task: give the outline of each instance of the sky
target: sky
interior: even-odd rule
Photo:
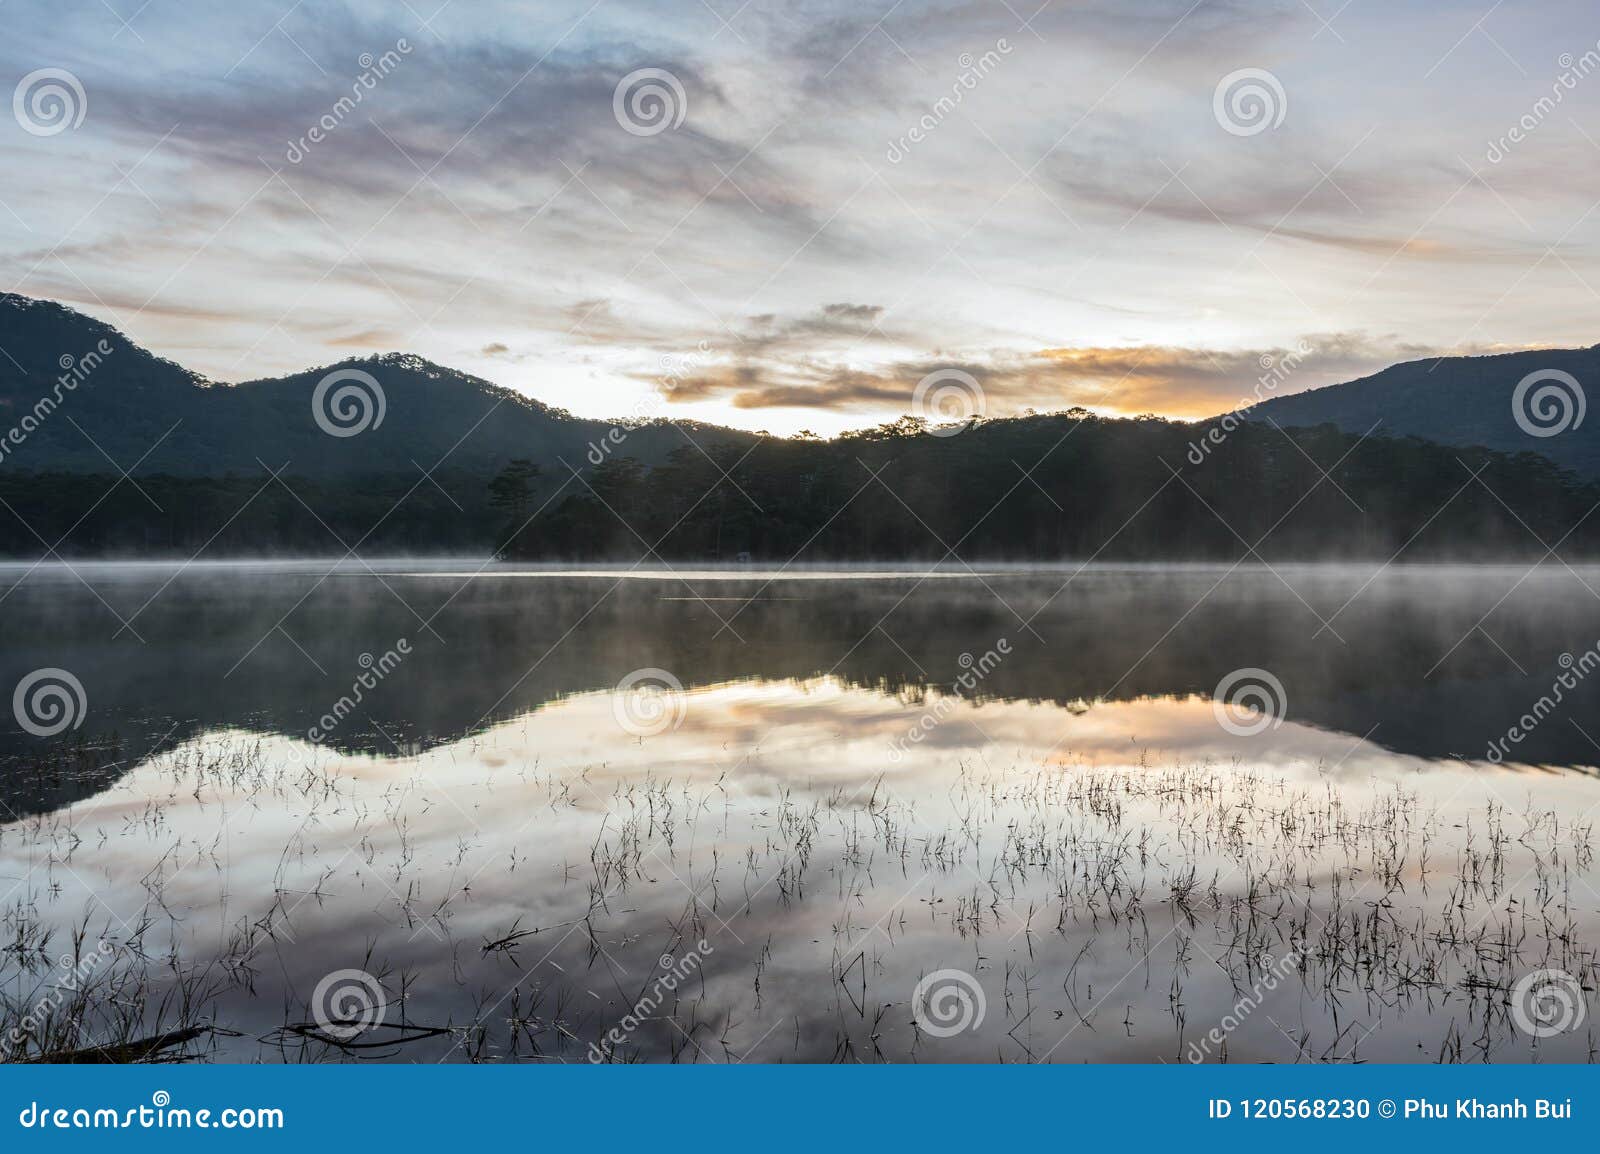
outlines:
[[[146,347],[219,381],[240,382],[387,351],[412,352],[586,416],[692,418],[780,433],[834,433],[891,419],[1062,410],[1204,418],[1268,390],[1283,394],[1360,376],[1401,359],[1600,342],[1600,12],[1590,3],[1160,0],[1146,2],[809,0],[249,2],[199,6],[168,0],[0,0],[0,92],[14,96],[0,122],[0,289],[62,301],[117,326]]]

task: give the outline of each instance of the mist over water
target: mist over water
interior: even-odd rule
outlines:
[[[138,978],[143,1028],[218,1025],[194,1052],[232,1059],[851,1060],[1585,1060],[1584,1029],[1531,1042],[1509,1015],[1509,993],[1525,972],[1556,964],[1594,985],[1596,709],[1584,655],[1600,644],[1600,570],[1543,567],[1143,566],[572,571],[463,561],[5,567],[0,686],[47,667],[71,672],[84,689],[81,725],[42,738],[8,714],[0,740],[0,873],[5,880],[0,990],[24,1003],[74,927],[115,947],[114,973]],[[324,978],[347,969],[371,975],[381,993],[385,1047],[352,1052],[308,1031]],[[974,1021],[949,1034],[928,1027],[922,980],[943,969],[965,973]],[[1230,714],[1213,697],[1240,676],[1268,690]],[[398,1041],[397,1022],[443,1031]]]

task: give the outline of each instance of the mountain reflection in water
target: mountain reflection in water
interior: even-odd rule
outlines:
[[[87,691],[84,726],[60,739],[5,733],[0,873],[5,882],[3,986],[16,999],[48,972],[73,926],[117,949],[103,981],[139,989],[142,1026],[170,1029],[174,1016],[225,1027],[194,1050],[223,1059],[860,1060],[1586,1060],[1585,1030],[1531,1043],[1507,1014],[1507,992],[1527,970],[1560,965],[1594,988],[1595,874],[1591,846],[1593,696],[1582,682],[1501,767],[1480,760],[1600,631],[1588,576],[1557,569],[1121,568],[913,575],[517,573],[395,566],[283,567],[90,567],[29,573],[3,601],[5,686],[44,666],[70,669]],[[345,969],[369,973],[383,990],[385,1020],[445,1030],[392,1048],[352,1051],[283,1027],[310,1021],[319,982]],[[1267,669],[1284,686],[1285,719],[1249,735],[1219,725],[1211,692],[1242,668]],[[918,981],[949,968],[973,980],[982,1020],[946,1037],[912,1021]],[[640,669],[670,673],[685,689],[630,729],[614,687]],[[361,705],[316,744],[306,734],[371,669]],[[1228,1017],[1225,1046],[1206,1039]]]

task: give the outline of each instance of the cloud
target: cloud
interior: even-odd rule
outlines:
[[[996,352],[976,357],[898,361],[868,369],[844,368],[811,361],[723,364],[685,378],[668,396],[676,404],[724,398],[736,409],[798,408],[880,414],[909,412],[918,382],[930,374],[953,368],[979,381],[990,415],[1011,415],[1027,409],[1057,411],[1079,405],[1104,412],[1131,414],[1154,412],[1197,419],[1248,404],[1261,381],[1270,379],[1272,391],[1287,393],[1361,376],[1399,360],[1437,355],[1438,350],[1406,344],[1393,337],[1373,338],[1357,333],[1310,334],[1288,348],[1217,350],[1185,346],[1060,347],[1026,353]]]
[[[369,0],[311,0],[296,8],[253,0],[193,12],[167,5],[130,9],[128,33],[102,8],[9,0],[0,71],[18,77],[45,63],[74,70],[90,96],[83,127],[48,139],[0,133],[0,164],[26,174],[0,207],[0,247],[20,291],[68,300],[218,378],[296,370],[356,347],[518,366],[519,386],[589,416],[624,412],[660,386],[662,356],[694,360],[672,399],[715,421],[778,407],[869,419],[905,411],[923,373],[950,363],[979,377],[994,412],[1084,404],[1119,412],[1208,413],[1250,390],[1261,354],[1285,355],[1308,330],[1389,336],[1321,339],[1285,389],[1351,377],[1402,354],[1468,342],[1570,344],[1593,339],[1584,311],[1600,229],[1575,172],[1595,155],[1578,122],[1596,96],[1586,87],[1497,165],[1482,154],[1543,88],[1535,64],[1573,48],[1588,12],[1562,0],[1535,26],[1485,25],[1530,72],[1519,76],[1486,36],[1466,38],[1449,10],[1407,12],[1401,37],[1389,12],[1356,5],[1330,16],[1336,36],[1306,6],[1277,0],[1094,0],[1041,7],[940,0],[889,10],[832,0],[679,11],[654,0],[556,0],[535,12],[506,0],[414,10]],[[1243,66],[1270,69],[1288,93],[1284,124],[1247,139],[1227,134],[1211,113],[1217,79]],[[682,84],[688,112],[678,128],[641,138],[616,122],[615,84],[637,68],[665,68]],[[901,162],[884,150],[958,83],[964,57],[990,52],[1002,37],[1012,49]],[[404,39],[410,50],[352,104],[365,53],[379,59]],[[328,115],[337,121],[320,142],[298,143]]]
[[[327,343],[330,347],[393,351],[403,338],[393,330],[378,328],[367,328],[358,331],[333,337],[327,339]]]
[[[758,352],[770,354],[782,350],[816,350],[827,347],[851,347],[865,342],[886,341],[892,339],[878,327],[886,311],[884,306],[847,303],[831,303],[809,313],[787,318],[766,314],[749,317],[742,329],[735,330],[733,335],[746,355]]]

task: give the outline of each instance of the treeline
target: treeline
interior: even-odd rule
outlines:
[[[482,474],[441,471],[429,482],[420,471],[334,479],[260,473],[209,478],[137,475],[130,481],[115,474],[25,473],[0,468],[0,554],[34,558],[55,547],[61,556],[191,556],[203,549],[205,557],[282,556],[338,556],[359,543],[359,554],[482,554],[493,548],[505,514],[490,504]]]
[[[1564,536],[1563,556],[1597,552],[1600,519],[1584,520],[1600,491],[1540,456],[1448,447],[1414,438],[1358,437],[1330,426],[1284,431],[1268,425],[1241,425],[1204,451],[1197,426],[1158,419],[1110,420],[1078,412],[980,423],[955,435],[938,436],[914,418],[831,441],[767,439],[752,451],[685,448],[654,469],[614,456],[598,466],[510,543],[507,554],[522,558],[635,560],[653,550],[665,559],[941,559],[950,551],[964,559],[1235,559],[1254,546],[1264,558],[1389,557],[1405,547],[1407,558],[1537,556]]]
[[[1234,560],[1255,547],[1268,560],[1404,556],[1408,559],[1538,557],[1556,543],[1563,558],[1600,554],[1600,489],[1533,453],[1512,455],[1377,435],[1362,439],[1329,426],[1283,431],[1268,425],[1241,425],[1201,451],[1202,428],[1158,419],[1108,420],[1078,412],[987,422],[941,437],[913,418],[831,441],[767,438],[751,449],[686,446],[652,468],[627,456],[628,438],[606,444],[580,476],[561,465],[518,460],[492,477],[466,470],[329,479],[259,474],[204,478],[0,471],[0,552],[33,558],[56,546],[62,555],[337,555],[354,546],[363,554],[499,554],[522,560],[902,560],[977,559]]]

